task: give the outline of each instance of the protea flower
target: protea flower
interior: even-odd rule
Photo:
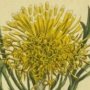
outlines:
[[[4,46],[6,50],[7,55],[7,59],[6,62],[9,66],[9,68],[12,68],[20,74],[18,75],[32,75],[34,78],[36,82],[43,80],[47,82],[50,86],[55,78],[52,77],[59,74],[62,75],[66,75],[67,73],[70,75],[71,75],[73,71],[78,69],[82,68],[83,65],[86,64],[87,60],[87,56],[88,52],[87,49],[88,45],[83,46],[83,43],[84,41],[82,36],[83,32],[80,22],[80,20],[76,20],[76,18],[71,12],[67,11],[64,10],[64,8],[60,8],[57,6],[53,6],[55,7],[50,6],[48,2],[46,2],[45,5],[41,5],[37,6],[37,5],[26,8],[22,7],[20,11],[15,15],[13,15],[13,19],[9,22],[8,21],[7,25],[2,29],[6,31],[4,31]]]

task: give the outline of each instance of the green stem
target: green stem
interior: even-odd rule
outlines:
[[[77,90],[78,83],[74,82],[76,83],[74,83],[71,85],[69,85],[68,90]]]
[[[56,79],[50,88],[50,90],[53,90],[57,83],[58,83],[59,77],[60,76],[59,73],[56,77]]]
[[[30,73],[29,72],[29,77],[31,80],[33,85],[37,84],[36,83],[36,82],[32,74]]]
[[[75,79],[74,77],[70,76],[69,75],[69,79],[70,83],[68,89],[69,90],[76,90],[79,83],[79,79]]]
[[[5,68],[4,67],[2,71],[4,78],[5,78],[10,89],[10,90],[14,90],[13,86],[12,85],[8,75]]]
[[[11,70],[7,68],[7,70],[11,77],[13,81],[19,90],[23,90],[21,86],[16,79],[14,74],[13,74],[12,70]]]
[[[57,86],[56,90],[61,90],[64,85],[65,85],[67,79],[67,75],[69,74],[67,74],[63,77],[62,75],[59,81],[58,88]]]
[[[57,86],[56,90],[61,90],[61,86],[63,78],[63,76],[61,76],[58,87]]]
[[[84,71],[86,71],[90,66],[90,61],[89,64],[85,65],[84,67],[80,69],[76,75],[78,77],[79,77],[83,74],[81,73],[84,73]]]
[[[28,74],[27,76],[27,82],[28,90],[30,90],[30,79]]]
[[[2,75],[3,63],[0,57],[0,90],[3,90],[2,83]],[[1,31],[1,27],[0,30],[0,51],[3,58],[4,55],[2,53],[4,52],[2,48],[3,48],[3,43]]]
[[[28,90],[26,88],[20,79],[16,71],[16,76],[19,82],[23,89],[21,90]]]
[[[2,74],[0,70],[0,90],[3,90],[2,83]]]

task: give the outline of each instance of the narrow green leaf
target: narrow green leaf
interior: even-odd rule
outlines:
[[[90,34],[90,8],[88,6],[88,13],[87,24],[87,29],[86,27],[87,31],[87,34]]]
[[[60,74],[59,76],[59,74],[57,75],[55,80],[50,88],[50,90],[53,90],[57,83],[59,79]]]
[[[6,68],[3,68],[2,72],[5,79],[10,89],[11,90],[16,90],[14,89],[12,84],[6,71]]]
[[[80,82],[81,81],[87,77],[90,76],[90,71],[88,72],[81,77],[80,77],[78,81]]]
[[[83,72],[87,70],[90,66],[90,61],[89,64],[85,65],[84,67],[80,69],[76,75],[78,77],[80,77]]]
[[[28,90],[30,90],[30,79],[28,74],[27,76],[27,84]]]
[[[85,25],[82,21],[81,24],[83,28],[83,41],[85,38],[84,45],[86,43],[88,38],[86,37],[89,37],[90,33],[90,8],[88,6],[88,16],[87,21],[87,25]],[[87,39],[86,40],[86,38],[87,38]]]
[[[83,33],[84,31],[83,35],[83,39],[85,39],[87,37],[86,32],[86,25],[82,22],[80,22],[83,28]]]

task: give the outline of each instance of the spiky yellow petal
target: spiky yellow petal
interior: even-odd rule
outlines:
[[[68,71],[69,75],[73,70],[77,69],[83,65],[84,64],[83,60],[87,59],[84,52],[86,52],[86,49],[82,48],[82,42],[81,44],[82,38],[82,29],[79,21],[75,23],[75,18],[72,14],[71,12],[65,12],[63,7],[60,9],[56,6],[52,8],[49,4],[50,3],[45,3],[45,5],[36,6],[27,8],[22,8],[20,12],[13,16],[13,20],[9,22],[8,23],[6,27],[4,29],[6,34],[4,37],[4,44],[7,51],[8,53],[8,49],[10,51],[8,56],[7,57],[7,62],[11,64],[8,66],[12,67],[12,65],[14,65],[14,69],[18,71],[22,71],[26,73],[32,73],[32,74],[36,79],[37,80],[42,79],[45,75],[50,74],[57,73],[62,74],[66,74]]]

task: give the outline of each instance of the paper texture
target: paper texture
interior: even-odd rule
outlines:
[[[47,0],[0,0],[0,26],[5,25],[6,22],[11,19],[12,14],[18,12],[22,5],[23,6],[27,6],[33,3],[34,5],[34,3],[39,4],[39,3],[43,3]],[[48,0],[52,5],[57,4],[61,7],[63,6],[64,7],[68,10],[71,10],[69,11],[73,12],[73,14],[79,18],[82,18],[80,19],[84,22],[86,22],[87,18],[88,5],[89,7],[90,5],[90,0]],[[90,77],[87,78],[80,83],[78,88],[76,89],[79,90],[90,90]],[[5,80],[3,80],[5,90],[8,90],[8,88],[6,84]],[[67,85],[69,84],[67,83],[66,87],[65,87],[61,90],[66,90]]]

